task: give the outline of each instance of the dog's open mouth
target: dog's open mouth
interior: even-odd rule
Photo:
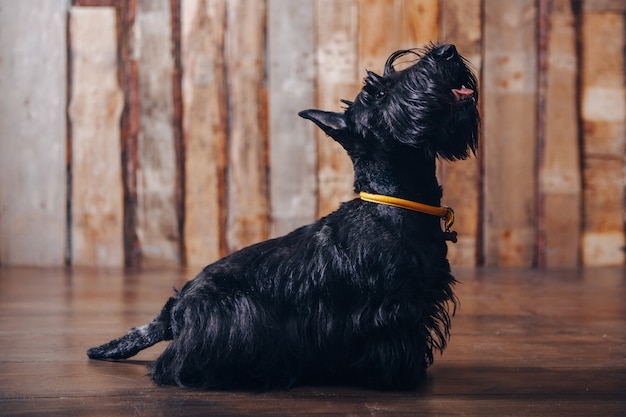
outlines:
[[[463,86],[459,89],[452,89],[452,92],[454,96],[457,103],[461,103],[469,100],[473,100],[474,98],[474,90],[468,88],[464,86]]]

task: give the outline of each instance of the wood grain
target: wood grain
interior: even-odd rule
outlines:
[[[440,39],[440,0],[400,0],[396,6],[400,24],[397,42],[403,48],[418,48],[436,41]],[[400,47],[395,48],[400,50]]]
[[[592,12],[603,12],[622,13],[626,12],[626,0],[581,0],[584,5],[584,10]]]
[[[483,87],[483,96],[484,203],[484,236],[483,249],[486,265],[527,267],[535,264],[536,227],[536,175],[537,55],[535,37],[537,11],[535,2],[530,0],[514,1],[486,0],[484,7],[485,13]]]
[[[339,2],[332,0],[316,0],[316,11],[317,76],[316,80],[317,94],[316,107],[328,111],[344,111],[339,99],[353,100],[361,88],[362,69],[358,65],[358,0],[351,0]],[[318,191],[317,216],[321,217],[337,209],[340,203],[354,198],[353,184],[354,180],[352,163],[345,150],[336,142],[321,130],[317,130],[317,175]]]
[[[186,141],[185,164],[185,217],[184,230],[187,265],[204,265],[224,255],[226,250],[225,223],[226,216],[225,187],[226,148],[228,124],[228,109],[226,105],[225,66],[223,53],[226,22],[226,11],[225,2],[221,0],[184,0],[181,5],[182,26],[183,100],[183,126]]]
[[[139,168],[138,139],[140,127],[140,111],[138,63],[134,45],[135,22],[137,9],[137,0],[129,0],[118,4],[118,25],[119,65],[118,71],[121,87],[124,94],[124,106],[121,118],[121,132],[122,138],[121,153],[124,194],[124,243],[125,265],[129,267],[141,267],[142,253],[138,233],[138,217],[137,172]]]
[[[76,8],[71,8],[69,27],[70,38],[72,91],[68,110],[72,133],[71,144],[72,201],[71,234],[72,248],[71,265],[123,266],[123,197],[120,152],[120,119],[123,103],[122,93],[117,78],[117,51],[115,9],[110,7]]]
[[[185,161],[185,150],[183,120],[182,85],[183,70],[182,59],[182,31],[181,0],[170,0],[170,11],[171,51],[173,62],[173,71],[171,75],[172,113],[171,120],[173,132],[175,159],[175,209],[178,238],[177,246],[178,250],[178,263],[181,265],[186,265],[185,232],[184,226],[185,210],[185,173],[184,169]]]
[[[440,162],[437,167],[439,180],[443,188],[443,204],[451,206],[455,211],[456,222],[453,229],[458,233],[458,243],[449,245],[448,259],[453,267],[472,267],[477,265],[479,250],[480,234],[480,199],[481,195],[480,164],[478,159],[473,156],[466,160],[451,162]],[[449,0],[443,3],[441,37],[443,42],[455,44],[459,53],[469,60],[477,76],[480,77],[481,71],[482,33],[481,0]],[[483,144],[479,142],[479,153]],[[479,85],[479,97],[482,92]],[[482,98],[478,99],[480,105]]]
[[[172,293],[171,286],[181,287],[191,272],[169,269],[128,272],[118,269],[78,269],[1,268],[0,278],[0,416],[135,416],[139,415],[232,416],[250,415],[271,416],[412,416],[426,414],[446,416],[467,415],[483,417],[517,415],[560,417],[623,416],[626,405],[626,315],[624,308],[626,288],[622,268],[539,270],[461,270],[456,276],[463,284],[456,288],[462,305],[454,319],[449,347],[427,372],[423,385],[414,391],[380,392],[333,384],[298,387],[289,391],[260,393],[240,391],[207,391],[155,386],[147,374],[147,367],[162,351],[167,343],[159,344],[126,361],[88,361],[85,350],[151,320]]]
[[[314,88],[315,70],[314,0],[303,0],[296,2],[289,0],[268,0],[268,25],[267,30],[269,98],[269,142],[271,218],[272,222],[270,236],[276,236],[289,232],[299,226],[312,222],[316,218],[317,210],[316,136],[313,123],[297,118],[298,111],[314,107],[315,101],[315,92]]]
[[[267,100],[264,82],[264,58],[266,14],[266,4],[264,0],[251,3],[244,0],[235,0],[226,2],[227,29],[226,54],[229,120],[227,188],[227,215],[226,226],[227,250],[230,252],[268,238],[269,222],[269,204],[267,172],[268,168]]]
[[[417,48],[439,39],[439,2],[435,0],[359,0],[359,67],[380,73],[389,55],[395,51],[401,49]]]
[[[583,26],[582,37],[584,58],[582,72],[582,103],[584,170],[584,216],[582,250],[583,264],[588,265],[622,265],[624,261],[624,155],[626,132],[626,94],[624,84],[624,38],[614,34],[624,32],[624,16],[620,14],[598,13],[584,13],[583,18]]]
[[[540,228],[545,243],[540,254],[539,265],[549,267],[578,266],[580,261],[581,218],[582,214],[581,168],[580,163],[578,97],[577,91],[578,75],[578,60],[576,40],[576,21],[571,2],[567,0],[554,0],[548,18],[549,28],[547,35],[546,67],[543,72],[546,84],[543,114],[543,145],[540,149],[539,188],[543,214],[540,220]]]
[[[138,67],[139,97],[139,131],[137,141],[138,152],[137,189],[137,233],[141,249],[142,263],[146,265],[153,264],[180,264],[180,233],[177,209],[177,164],[174,128],[172,121],[174,108],[172,83],[174,70],[174,61],[172,53],[171,14],[170,0],[138,0],[135,25],[134,44]]]
[[[393,52],[398,49],[398,39],[397,34],[400,25],[396,15],[396,0],[359,0],[359,69],[372,71],[381,74],[385,62],[388,56]],[[361,78],[366,76],[363,72]]]
[[[0,8],[0,117],[0,265],[64,265],[66,256],[67,225],[66,214],[67,191],[66,154],[66,107],[67,82],[66,75],[67,47],[66,30],[67,18],[66,1],[60,0],[42,2],[28,0],[15,2],[3,2]]]

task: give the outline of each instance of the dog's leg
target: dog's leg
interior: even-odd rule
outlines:
[[[151,322],[143,326],[135,328],[130,331],[125,335],[100,346],[92,348],[87,351],[87,355],[92,359],[125,359],[133,356],[142,350],[147,348],[161,341],[172,339],[171,318],[171,310],[176,298],[172,296],[163,308],[159,315]]]
[[[205,293],[201,295],[192,295],[195,289],[181,296],[172,313],[172,320],[175,330],[174,338],[151,368],[150,373],[157,384],[220,389],[248,387],[263,389],[267,387],[284,387],[292,384],[285,362],[285,343],[281,338],[281,333],[275,317],[267,308],[252,297],[244,294]]]

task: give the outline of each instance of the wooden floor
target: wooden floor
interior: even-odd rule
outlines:
[[[89,361],[85,354],[86,348],[119,336],[131,327],[150,321],[170,294],[172,285],[179,287],[192,273],[183,271],[124,272],[116,270],[66,270],[0,268],[0,416],[229,416],[246,415],[279,416],[307,415],[374,416],[420,415],[445,416],[626,416],[626,276],[623,269],[596,269],[561,271],[482,270],[456,272],[461,283],[456,288],[462,305],[453,322],[452,337],[448,349],[429,370],[428,379],[420,389],[412,392],[376,392],[348,387],[326,386],[303,386],[290,391],[258,394],[242,392],[206,392],[154,385],[146,374],[146,367],[165,346],[160,344],[140,354],[135,360],[123,362]]]

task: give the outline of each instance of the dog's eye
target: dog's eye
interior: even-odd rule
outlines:
[[[381,90],[376,93],[375,98],[378,100],[382,99],[385,95],[386,94],[384,90]]]

